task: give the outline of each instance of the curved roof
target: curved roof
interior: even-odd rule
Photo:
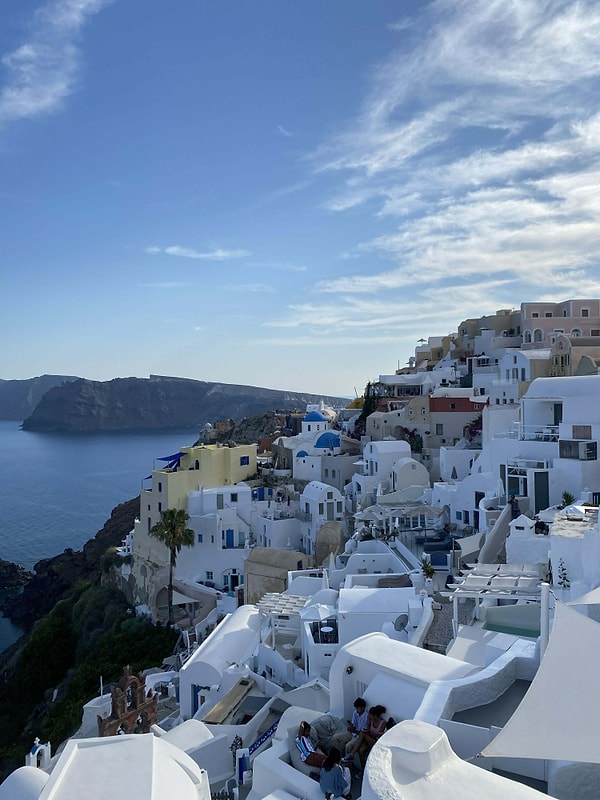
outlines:
[[[261,619],[258,610],[253,606],[242,606],[221,622],[209,637],[205,639],[193,655],[183,666],[180,672],[180,679],[182,683],[188,676],[192,676],[189,680],[199,685],[209,686],[221,682],[222,676],[228,666],[244,659],[253,651],[259,639]]]
[[[340,436],[331,431],[327,431],[319,436],[314,446],[317,448],[334,448],[340,446]]]
[[[304,422],[326,422],[327,420],[320,412],[316,411],[312,411],[305,415],[303,419]]]
[[[526,398],[570,397],[585,396],[600,391],[600,375],[589,375],[587,376],[553,377],[543,378],[537,378],[532,382],[524,396]]]
[[[302,457],[306,457],[308,456],[308,452],[306,450],[302,449],[296,453],[296,457],[298,458]]]
[[[23,766],[12,772],[0,786],[0,800],[37,800],[49,777],[47,773],[42,770],[32,766]]]

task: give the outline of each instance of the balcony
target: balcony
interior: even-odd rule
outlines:
[[[559,425],[524,425],[520,423],[514,423],[513,427],[506,431],[496,434],[494,438],[514,438],[523,441],[558,442],[559,438]]]

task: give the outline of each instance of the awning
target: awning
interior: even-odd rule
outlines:
[[[173,605],[179,605],[191,603],[197,603],[198,600],[185,595],[175,590],[173,592]]]
[[[575,599],[568,602],[567,604],[571,606],[578,605],[589,605],[600,604],[600,587],[596,587],[596,588],[582,595]]]
[[[502,730],[482,752],[483,757],[511,757],[562,760],[600,764],[600,694],[597,690],[597,672],[600,659],[600,624],[557,600],[554,622],[547,650],[531,685],[523,700]]]
[[[478,554],[481,548],[484,534],[478,533],[471,536],[455,539],[455,547],[460,548],[461,559],[463,560],[476,554]]]

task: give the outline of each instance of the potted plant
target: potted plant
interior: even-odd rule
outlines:
[[[435,570],[430,561],[423,557],[421,561],[422,572],[424,576],[425,580],[425,588],[429,596],[433,596],[433,578],[435,574]]]
[[[557,583],[561,590],[561,593],[564,599],[569,592],[571,584],[568,575],[566,566],[562,557],[558,561],[558,578]]]
[[[430,561],[426,558],[422,558],[421,562],[422,570],[423,574],[426,579],[432,579],[435,574],[435,570]]]

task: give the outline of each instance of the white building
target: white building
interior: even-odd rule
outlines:
[[[312,556],[316,549],[316,537],[319,530],[325,523],[333,521],[338,522],[345,529],[346,525],[345,521],[343,497],[337,489],[320,481],[311,481],[302,492],[300,500],[300,507],[302,551]]]

